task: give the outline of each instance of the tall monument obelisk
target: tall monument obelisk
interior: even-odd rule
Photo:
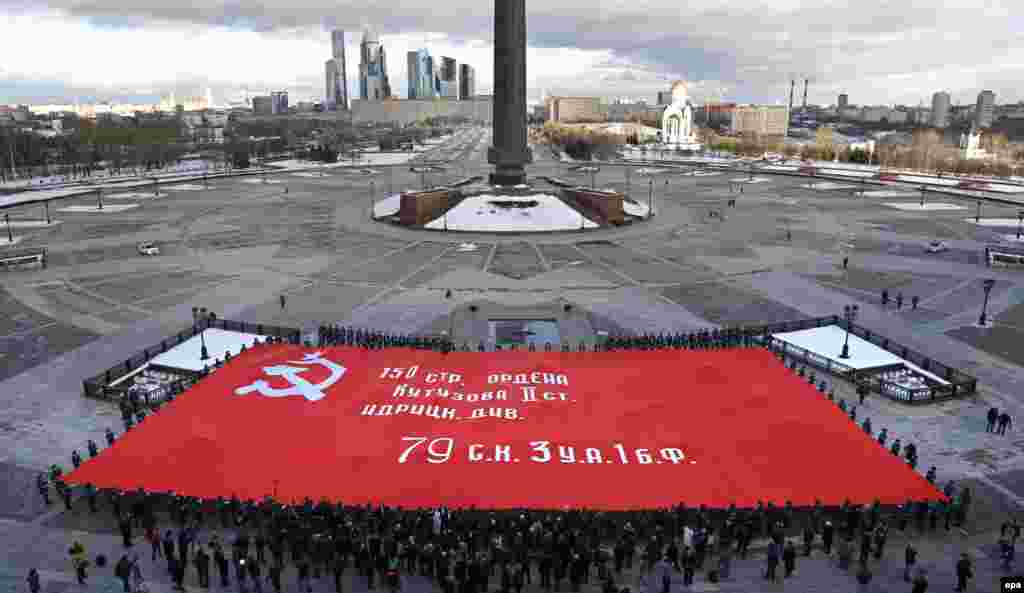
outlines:
[[[512,186],[526,183],[525,165],[533,160],[527,144],[526,103],[526,29],[525,0],[495,0],[494,78],[493,101],[493,144],[488,151],[488,162],[496,166],[489,178],[492,185]]]

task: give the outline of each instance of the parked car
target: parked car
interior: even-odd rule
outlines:
[[[152,242],[143,242],[138,245],[138,250],[139,254],[143,255],[152,256],[159,255],[160,251],[156,244]]]
[[[949,248],[946,242],[937,240],[935,241],[930,241],[927,246],[926,250],[930,253],[937,253],[949,250]]]

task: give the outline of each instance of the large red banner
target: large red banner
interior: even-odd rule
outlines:
[[[284,501],[325,498],[344,502],[415,506],[634,509],[698,504],[753,506],[759,500],[809,505],[819,498],[826,503],[920,500],[941,498],[941,493],[853,424],[842,411],[762,349],[681,350],[581,353],[440,353],[407,349],[304,348],[296,346],[260,346],[235,358],[70,475],[69,482],[127,489],[141,488],[209,498],[236,495],[243,499],[273,496]]]

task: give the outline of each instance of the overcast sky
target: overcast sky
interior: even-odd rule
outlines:
[[[802,99],[802,78],[811,78],[809,103],[832,104],[841,91],[855,104],[928,104],[934,90],[950,90],[954,103],[973,103],[980,89],[995,90],[998,104],[1024,100],[1024,13],[1017,0],[839,0],[689,0],[562,0],[541,2],[527,1],[529,101],[535,102],[545,93],[648,98],[678,78],[689,80],[692,98],[771,103],[787,101],[790,78],[798,78],[797,103]],[[157,0],[0,0],[0,103],[66,101],[79,99],[150,100],[173,89],[180,94],[200,94],[209,85],[218,104],[247,88],[251,93],[288,89],[294,99],[323,98],[323,62],[330,57],[329,29],[340,28],[348,31],[347,56],[350,96],[356,96],[360,33],[368,25],[377,31],[389,56],[389,75],[393,91],[406,97],[406,51],[422,47],[476,67],[479,92],[488,92],[493,80],[493,2],[477,0],[351,0],[171,2]]]

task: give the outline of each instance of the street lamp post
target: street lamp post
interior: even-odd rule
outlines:
[[[924,209],[924,197],[926,188],[922,185],[920,189],[920,207]]]
[[[982,311],[979,320],[979,326],[985,326],[987,321],[987,305],[989,298],[990,292],[995,283],[995,279],[985,279],[983,282],[984,298]]]
[[[9,214],[5,212],[4,217],[8,235],[8,242],[13,244],[13,236],[10,224]]]
[[[375,187],[375,181],[371,179],[370,184],[370,192],[369,207],[371,221],[375,219],[374,211]]]
[[[653,214],[653,178],[649,178],[649,207],[648,218],[651,218]]]
[[[102,197],[103,189],[98,187],[97,192],[98,206],[98,210],[102,210],[103,208],[103,204]]]
[[[1016,236],[1016,240],[1020,241],[1022,233],[1022,224],[1024,224],[1024,211],[1018,211],[1018,226]]]
[[[981,208],[982,204],[981,200],[977,200],[976,219],[976,224],[979,224],[980,222]]]
[[[848,359],[850,358],[848,342],[852,323],[857,317],[859,310],[859,305],[848,305],[844,307],[844,318],[846,322],[846,330],[844,344],[840,356],[843,359]]]
[[[205,327],[203,327],[203,323],[208,321],[206,307],[199,309],[198,319],[200,320],[199,329],[201,341],[201,353],[200,360],[207,360],[210,358],[207,347],[205,343]],[[196,311],[193,307],[193,314],[196,315]]]

